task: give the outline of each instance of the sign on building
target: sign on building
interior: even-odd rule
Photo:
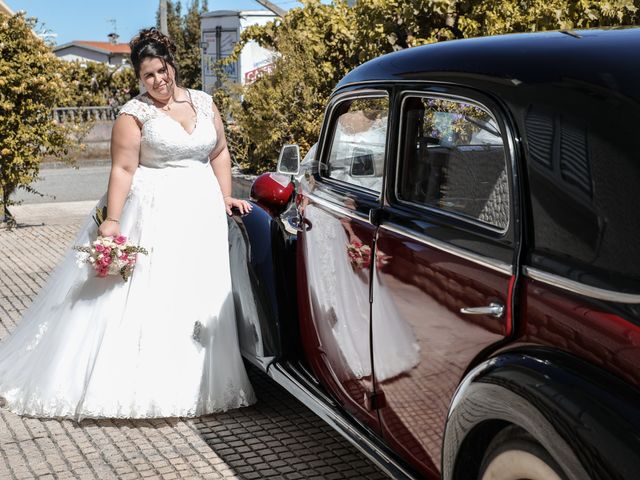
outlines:
[[[229,56],[240,38],[241,32],[246,28],[252,25],[263,25],[276,18],[275,14],[266,10],[242,11],[219,11],[207,12],[201,16],[202,48],[202,73],[204,90],[210,93],[221,85],[223,80],[244,84],[254,82],[260,75],[267,74],[271,71],[274,53],[261,47],[256,42],[248,42],[243,48],[238,61],[223,65],[219,62]]]
[[[238,82],[238,62],[234,62],[226,64],[221,64],[221,60],[229,56],[233,51],[235,45],[238,41],[238,29],[223,29],[218,25],[214,31],[203,31],[202,35],[204,84],[218,85],[218,74],[222,73],[224,77],[234,82]]]

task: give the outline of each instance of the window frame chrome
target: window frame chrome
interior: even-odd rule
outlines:
[[[528,266],[523,266],[523,274],[532,280],[540,282],[544,284],[590,298],[618,303],[631,304],[640,304],[640,294],[627,293],[596,287],[555,274],[550,273],[540,269]]]
[[[482,255],[472,252],[447,242],[442,241],[391,222],[384,222],[378,228],[404,236],[412,240],[430,247],[463,259],[481,266],[498,272],[510,276],[515,274],[513,265]]]

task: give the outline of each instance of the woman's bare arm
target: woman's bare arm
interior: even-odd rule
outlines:
[[[214,120],[214,125],[217,136],[217,142],[215,148],[210,154],[209,159],[219,184],[224,197],[226,198],[231,196],[232,189],[231,168],[231,158],[228,149],[226,139],[224,132],[224,127],[218,110],[215,104],[213,104]]]
[[[133,175],[138,166],[141,136],[141,131],[136,119],[132,116],[124,114],[118,117],[114,124],[111,139],[111,149],[112,165],[109,179],[107,199],[107,219],[100,226],[99,233],[104,236],[120,234],[119,221],[125,201],[130,189]]]
[[[242,215],[251,211],[251,205],[245,201],[236,199],[231,196],[232,192],[231,159],[224,132],[224,126],[217,108],[214,103],[212,107],[214,114],[214,125],[217,136],[217,142],[215,147],[209,156],[210,162],[220,186],[224,199],[225,207],[228,214],[232,214],[232,207],[237,207]]]

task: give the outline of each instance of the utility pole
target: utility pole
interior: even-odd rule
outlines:
[[[159,8],[160,18],[160,30],[163,34],[168,35],[167,16],[167,1],[165,0],[160,0]]]
[[[256,0],[256,2],[263,6],[277,15],[277,16],[282,17],[286,14],[286,11],[273,3],[267,0]]]

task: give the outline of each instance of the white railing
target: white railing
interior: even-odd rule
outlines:
[[[64,107],[52,108],[53,119],[60,123],[63,123],[67,121],[112,121],[116,119],[117,108],[106,106],[90,106],[86,107]]]

